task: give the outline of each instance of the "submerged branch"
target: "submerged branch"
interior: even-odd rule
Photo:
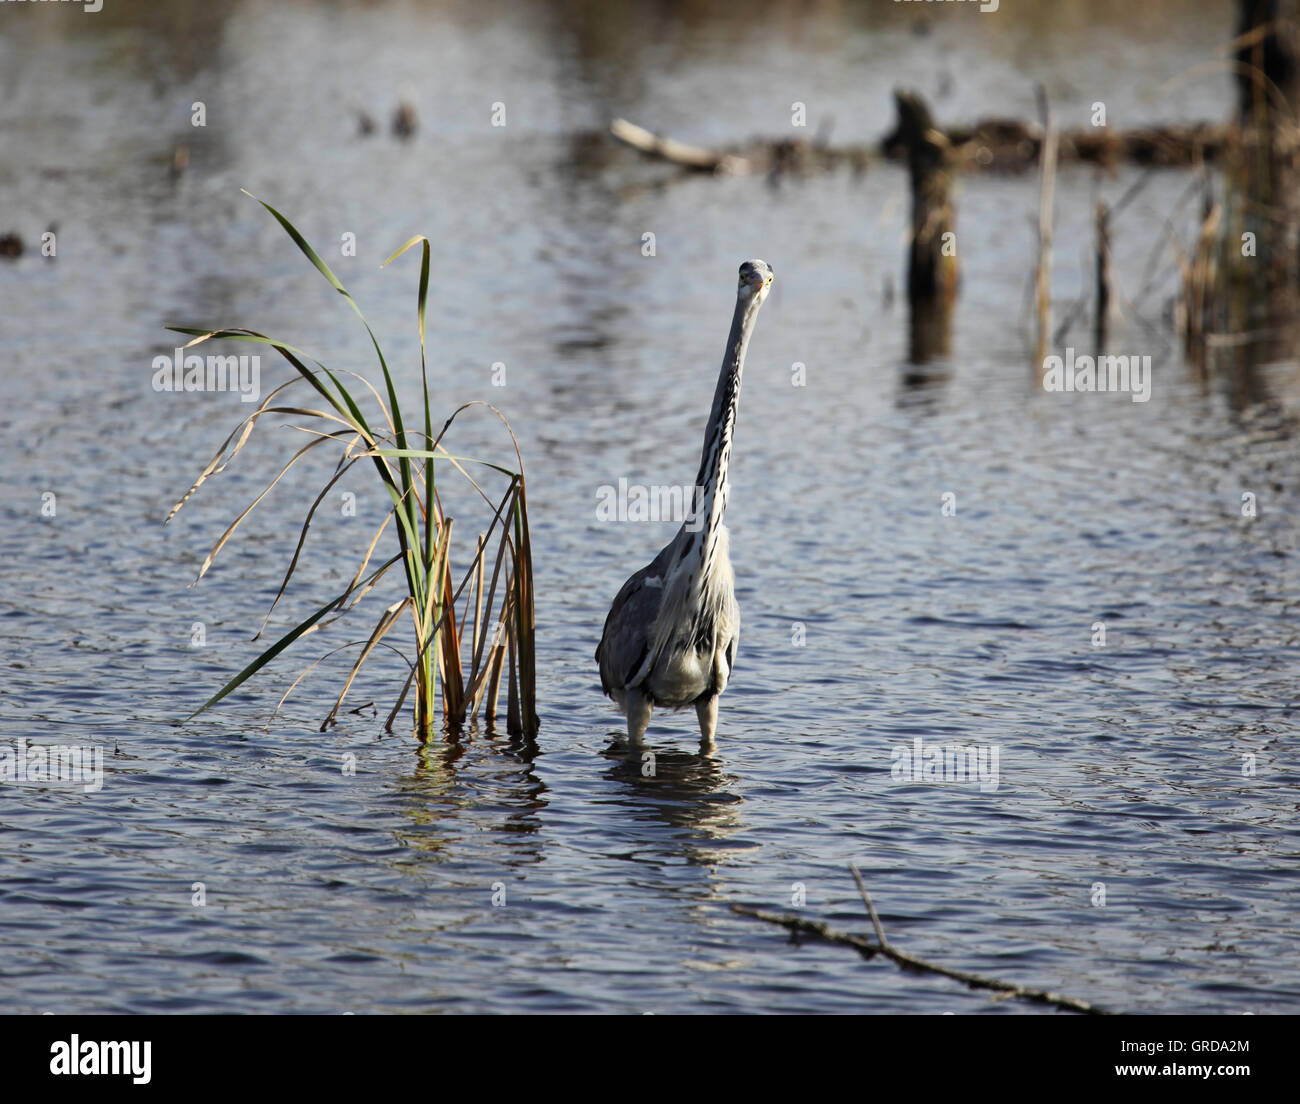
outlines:
[[[1093,1015],[1108,1015],[1112,1013],[1086,1001],[1061,994],[1019,985],[934,964],[898,949],[886,939],[884,931],[856,867],[850,864],[876,931],[878,943],[866,937],[833,930],[828,924],[793,916],[774,913],[740,904],[730,905],[733,912],[786,928],[794,935],[806,935],[828,943],[852,947],[868,960],[878,955],[886,957],[905,970],[939,975],[961,982],[970,988],[991,990],[1001,994],[1001,998],[1014,998],[1053,1006],[1059,1009]]]

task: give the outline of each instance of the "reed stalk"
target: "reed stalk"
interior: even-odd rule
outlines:
[[[494,687],[486,721],[493,722],[495,693],[505,663],[511,694],[509,733],[530,739],[537,733],[533,588],[524,470],[518,444],[505,416],[490,403],[472,402],[455,409],[435,436],[426,357],[426,314],[430,268],[430,240],[415,236],[383,262],[385,266],[417,245],[422,248],[417,303],[422,393],[422,431],[410,432],[390,369],[375,333],[349,292],[293,225],[269,204],[262,203],[312,264],[353,309],[365,327],[379,365],[383,391],[356,373],[333,371],[284,342],[244,328],[168,327],[191,338],[187,349],[213,339],[267,344],[286,360],[297,375],[273,390],[230,434],[198,478],[167,516],[169,522],[209,477],[222,471],[241,451],[262,418],[270,413],[306,417],[309,423],[292,426],[311,437],[218,539],[199,570],[201,579],[242,522],[298,460],[322,446],[340,448],[335,469],[307,511],[292,558],[262,626],[263,630],[297,569],[310,523],[331,488],[357,463],[368,459],[391,505],[371,540],[349,585],[263,651],[193,713],[191,718],[214,706],[302,638],[355,609],[398,566],[405,596],[386,607],[367,637],[335,649],[302,671],[280,703],[322,659],[353,648],[360,651],[321,729],[332,726],[359,671],[396,625],[409,616],[416,650],[409,673],[385,726],[390,730],[413,685],[413,732],[424,743],[435,733],[439,696],[444,730],[455,731],[476,718],[486,685]],[[437,480],[438,468],[449,464],[491,509],[495,503],[468,469],[480,467],[507,477],[509,485],[460,571],[453,566],[462,549],[452,541],[453,519],[445,514]],[[458,416],[471,407],[484,407],[498,417],[511,438],[513,464],[451,454],[442,442]],[[304,383],[316,393],[317,405],[289,404],[283,393]],[[396,552],[369,571],[382,538],[392,523]],[[379,407],[380,417],[372,421],[361,412],[368,395]],[[490,555],[494,560],[491,586],[484,600],[484,566]],[[466,614],[458,621],[455,606],[464,593]],[[495,646],[485,653],[483,643],[491,637]],[[351,391],[341,377],[356,380]]]

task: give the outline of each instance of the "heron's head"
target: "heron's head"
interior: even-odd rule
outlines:
[[[742,300],[754,299],[754,306],[761,304],[768,294],[774,279],[773,269],[764,261],[755,259],[744,262],[739,270],[738,298]]]

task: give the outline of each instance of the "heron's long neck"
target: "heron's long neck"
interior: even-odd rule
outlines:
[[[721,526],[729,491],[728,470],[746,350],[753,329],[759,303],[752,296],[737,301],[707,428],[696,483],[696,510],[688,524],[691,528],[691,552],[698,555],[706,565],[715,547],[717,530]]]

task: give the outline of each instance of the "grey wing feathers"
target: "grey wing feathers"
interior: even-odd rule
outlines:
[[[649,635],[657,617],[663,593],[661,561],[669,550],[665,549],[654,561],[631,576],[620,590],[611,607],[595,657],[599,665],[603,692],[609,695],[613,689],[624,689],[644,660],[649,647]]]

